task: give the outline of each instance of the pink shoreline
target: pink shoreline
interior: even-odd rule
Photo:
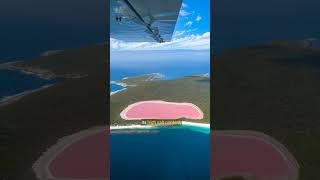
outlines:
[[[65,179],[94,179],[96,180],[109,179],[109,147],[108,148],[109,140],[109,135],[110,131],[108,126],[106,127],[95,127],[85,130],[79,132],[62,138],[58,140],[56,144],[52,146],[45,152],[37,160],[32,167],[38,179],[48,179],[52,180]]]
[[[252,177],[252,176],[258,179],[268,179],[287,178],[296,180],[298,176],[298,171],[299,167],[294,158],[283,145],[268,136],[258,132],[242,131],[220,131],[211,133],[211,141],[213,156],[211,157],[212,165],[211,174],[218,179],[228,176],[236,175],[240,175]]]
[[[101,131],[83,138],[71,144],[67,147],[60,153],[56,155],[54,159],[49,163],[48,168],[52,176],[56,178],[81,179],[100,179],[108,177],[106,160],[107,160],[107,131]]]
[[[190,119],[203,119],[203,113],[200,108],[195,105],[191,103],[183,103],[169,102],[158,100],[152,100],[150,101],[141,101],[130,105],[126,108],[120,113],[121,118],[127,120],[132,120],[153,119],[157,119],[168,120],[185,118]]]

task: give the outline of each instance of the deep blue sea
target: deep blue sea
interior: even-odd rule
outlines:
[[[25,91],[35,89],[45,85],[51,84],[56,82],[56,80],[46,80],[42,79],[35,75],[25,74],[21,72],[17,71],[5,70],[1,69],[3,70],[0,70],[0,102],[3,97],[14,95]]]
[[[112,180],[125,180],[129,179],[142,180],[185,180],[189,179],[202,180],[210,180],[210,130],[206,128],[201,128],[186,126],[176,126],[178,127],[173,127],[154,129],[155,133],[115,134],[111,132],[110,143],[110,172]],[[120,130],[111,130],[115,132]]]
[[[108,16],[109,12],[108,5],[108,1],[94,0],[89,1],[85,0],[70,0],[66,1],[62,0],[32,0],[32,2],[17,0],[1,0],[0,5],[0,20],[1,24],[0,33],[0,61],[23,59],[28,59],[33,57],[37,57],[42,53],[49,50],[59,50],[67,48],[75,48],[92,45],[98,43],[105,42],[108,38]]]
[[[8,61],[25,60],[32,59],[49,50],[61,50],[67,48],[76,48],[90,46],[98,43],[105,42],[108,38],[108,13],[109,15],[108,1],[94,0],[89,1],[85,0],[70,0],[66,1],[62,0],[32,0],[32,2],[17,0],[2,0],[0,3],[0,20],[1,24],[0,33],[0,63],[4,63]],[[34,76],[27,75],[14,71],[0,70],[0,99],[4,96],[12,95],[23,91],[41,87],[41,86],[51,82],[46,81]]]

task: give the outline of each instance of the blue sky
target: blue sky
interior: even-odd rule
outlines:
[[[184,0],[182,6],[180,10],[179,18],[178,18],[175,30],[174,38],[187,36],[188,35],[196,34],[200,35],[207,32],[210,32],[210,0]]]
[[[126,42],[119,40],[110,38],[111,51],[121,51],[154,50],[210,50],[210,0],[184,0],[181,7],[173,36],[171,41],[163,43],[151,42]]]

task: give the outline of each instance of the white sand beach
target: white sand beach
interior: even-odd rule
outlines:
[[[202,123],[196,123],[192,122],[182,121],[182,125],[194,126],[197,127],[210,128],[210,124]]]
[[[120,126],[111,125],[110,128],[110,130],[125,129],[150,129],[155,128],[158,126],[144,125],[118,125]],[[210,128],[210,124],[200,123],[196,123],[192,122],[182,121],[182,125],[192,126],[204,128]]]

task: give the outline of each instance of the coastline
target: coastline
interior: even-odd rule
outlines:
[[[144,74],[133,76],[129,76],[125,77],[118,81],[126,80],[134,78],[139,78],[145,76],[151,76],[150,78],[145,81],[151,81],[156,79],[165,77],[165,75],[157,72],[154,73]],[[117,82],[116,80],[115,82]]]
[[[111,84],[117,85],[122,87],[124,88],[114,91],[110,92],[110,96],[111,96],[115,94],[124,90],[126,90],[128,85],[124,83],[119,83],[116,81],[110,81],[110,85]]]
[[[50,87],[55,85],[57,83],[53,83],[45,85],[44,85],[37,88],[23,91],[22,92],[11,95],[3,96],[5,97],[0,98],[0,107],[2,107],[10,104],[13,102],[17,101],[26,96],[32,93],[34,93]],[[49,81],[49,80],[53,80],[54,77],[52,76],[48,76],[45,74],[40,73],[31,71],[32,70],[26,70],[26,69],[15,66],[15,64],[20,62],[22,61],[12,61],[8,62],[0,64],[0,70],[3,69],[1,70],[17,71],[22,73],[26,75],[32,75],[36,76],[41,79]]]
[[[111,96],[117,93],[127,89],[129,87],[134,87],[137,86],[133,84],[131,85],[128,84],[120,81],[131,79],[133,78],[137,78],[145,76],[152,76],[144,81],[152,81],[159,78],[165,77],[166,76],[160,73],[152,73],[150,74],[146,74],[135,76],[125,77],[120,80],[110,81],[110,84],[112,84],[124,87],[122,89],[110,92],[110,96]]]
[[[49,166],[52,161],[62,152],[71,145],[76,142],[84,138],[94,134],[97,133],[102,132],[108,129],[107,127],[101,126],[95,126],[75,133],[73,134],[64,136],[59,138],[56,142],[56,143],[47,148],[37,160],[33,162],[32,169],[38,179],[59,179],[55,177],[54,176],[49,169]],[[100,179],[99,177],[97,180]]]
[[[217,131],[213,131],[212,136],[228,136],[240,138],[253,138],[257,140],[262,141],[267,144],[271,146],[278,152],[284,160],[285,158],[288,163],[289,161],[289,167],[291,174],[291,178],[288,178],[294,180],[298,180],[299,174],[299,170],[300,166],[299,163],[294,156],[284,144],[277,140],[273,137],[265,133],[253,130],[219,130]]]
[[[23,62],[21,61],[11,61],[13,62],[9,62],[0,64],[0,69],[2,69],[14,71],[18,71],[27,75],[34,75],[40,78],[41,79],[47,80],[51,80],[57,77],[56,76],[54,73],[53,73],[47,70],[37,68],[29,67],[25,67],[17,66],[17,63]]]
[[[110,96],[111,96],[119,92],[126,90],[128,88],[123,87],[125,88],[118,90],[110,92]]]
[[[144,125],[121,125],[117,126],[111,125],[110,128],[110,130],[114,130],[129,129],[149,129],[156,128],[156,126]]]
[[[88,74],[71,73],[65,74],[58,74],[48,69],[32,66],[25,66],[23,63],[23,61],[11,61],[13,62],[8,62],[0,64],[0,69],[4,69],[14,71],[18,71],[27,75],[33,75],[37,76],[41,79],[46,80],[51,80],[59,78],[74,79],[84,78],[88,76]],[[20,64],[19,66],[19,63],[22,63],[22,65]]]
[[[210,130],[210,124],[202,123],[197,123],[185,121],[182,121],[182,125],[192,126],[196,127],[209,128]]]
[[[43,80],[52,81],[52,80],[60,78],[73,79],[83,78],[89,76],[86,74],[73,74],[75,73],[63,75],[58,75],[49,70],[44,69],[40,68],[36,68],[31,66],[29,67],[25,67],[17,65],[17,63],[24,62],[20,60],[21,61],[13,61],[7,62],[0,64],[0,70],[4,70],[15,71],[22,73],[26,75],[36,76],[41,79]],[[25,96],[29,95],[29,94],[37,92],[55,85],[57,83],[55,82],[50,84],[44,85],[34,89],[23,91],[19,93],[2,97],[1,99],[0,97],[0,107],[2,107],[11,103],[19,100]]]
[[[110,128],[110,130],[114,130],[129,129],[150,129],[159,127],[159,126],[143,125],[121,125],[117,126],[111,125]],[[192,122],[182,121],[182,127],[183,125],[188,126],[190,126],[204,128],[208,128],[208,129],[210,128],[210,124],[200,123],[196,123]]]
[[[110,81],[110,84],[112,84],[124,87],[130,86],[125,83],[123,83],[115,81]]]
[[[50,87],[56,85],[54,84],[47,84],[49,85],[44,85],[38,88],[30,90],[24,91],[20,93],[9,96],[6,96],[0,99],[0,107],[3,107],[4,106],[12,103],[19,100],[24,97],[28,95],[42,90]]]

